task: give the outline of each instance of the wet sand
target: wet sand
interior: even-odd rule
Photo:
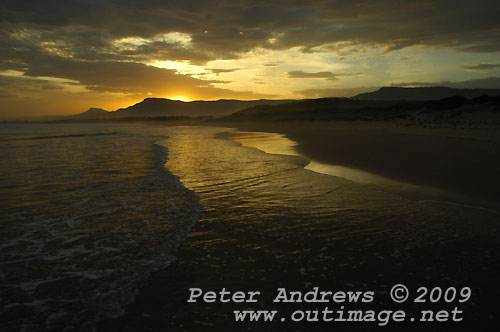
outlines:
[[[296,149],[299,154],[320,164],[333,165],[342,168],[346,178],[366,184],[375,185],[380,188],[415,200],[441,200],[490,208],[500,211],[500,177],[498,173],[500,166],[500,129],[495,127],[471,128],[409,126],[395,123],[369,122],[308,122],[302,123],[235,123],[227,124],[240,130],[279,133],[284,135],[297,143]],[[378,176],[384,179],[374,179]]]
[[[431,202],[414,202],[330,176],[304,171],[298,167],[267,183],[255,178],[249,183],[226,183],[226,190],[201,183],[195,191],[200,195],[206,213],[174,255],[178,258],[171,266],[154,274],[143,285],[135,301],[126,308],[127,312],[124,316],[100,323],[99,331],[369,331],[376,330],[405,331],[468,331],[472,329],[495,331],[500,326],[498,314],[499,306],[496,296],[500,291],[495,272],[499,266],[499,215],[478,209]],[[459,325],[449,322],[436,324],[392,323],[382,328],[373,323],[357,323],[347,324],[280,321],[255,323],[234,321],[233,310],[278,310],[286,318],[295,310],[320,308],[324,305],[299,303],[277,304],[272,302],[278,287],[305,292],[315,287],[328,291],[375,290],[376,301],[371,304],[345,306],[351,309],[403,309],[412,314],[423,308],[451,310],[454,305],[443,303],[423,306],[412,303],[397,306],[388,299],[389,288],[396,283],[403,283],[414,291],[421,286],[461,287],[469,286],[473,289],[474,299],[459,306],[465,313],[465,322]],[[219,291],[224,288],[230,291],[260,291],[262,296],[257,304],[233,303],[187,303],[190,287],[198,287],[204,290]],[[169,167],[176,174],[187,168],[208,170],[210,166],[198,161],[197,145],[181,142],[185,153],[171,153],[172,162],[178,164]],[[247,211],[245,201],[252,192],[260,199],[261,205]],[[187,153],[184,166],[178,159]],[[215,141],[207,145],[216,149]],[[252,167],[251,163],[245,162],[246,167]]]

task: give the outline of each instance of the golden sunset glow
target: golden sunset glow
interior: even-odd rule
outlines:
[[[498,267],[500,247],[500,0],[272,0],[47,0],[0,0],[0,304],[0,331],[236,332],[429,331],[500,331]]]
[[[110,9],[104,3],[80,9],[80,4],[70,1],[61,8],[53,4],[27,6],[1,5],[4,15],[1,44],[4,51],[0,57],[1,118],[22,118],[47,115],[75,114],[91,107],[100,107],[111,111],[147,97],[169,97],[183,101],[229,99],[293,99],[331,97],[349,97],[359,93],[373,91],[383,86],[445,86],[457,88],[500,88],[500,45],[498,41],[499,27],[494,2],[461,4],[452,8],[444,1],[432,1],[423,3],[361,0],[354,5],[341,2],[294,2],[293,7],[280,3],[255,3],[242,0],[236,5],[201,0],[194,5],[181,2],[173,4],[143,4],[136,8],[134,2],[112,4],[113,20],[105,15]]]
[[[175,100],[179,101],[188,102],[192,101],[192,99],[188,97],[180,95],[175,95],[173,96],[167,96],[166,98],[168,99]]]

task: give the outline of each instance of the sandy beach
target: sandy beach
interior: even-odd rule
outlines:
[[[463,323],[448,322],[436,324],[403,322],[387,324],[386,330],[466,331],[477,327],[487,332],[497,318],[498,306],[494,294],[499,293],[492,268],[498,265],[498,213],[478,208],[431,201],[414,201],[368,186],[302,169],[304,159],[266,154],[256,149],[244,148],[219,134],[232,130],[221,128],[213,137],[207,136],[191,141],[183,137],[177,146],[174,138],[167,166],[180,177],[184,184],[198,194],[205,210],[204,216],[175,253],[176,259],[171,266],[154,274],[143,284],[135,301],[126,308],[126,314],[114,320],[104,320],[99,327],[99,331],[119,330],[124,331],[203,331],[226,330],[236,331],[315,330],[345,330],[368,331],[381,329],[376,323],[336,324],[321,322],[294,322],[287,320],[268,322],[235,322],[233,310],[277,310],[286,317],[297,309],[312,310],[322,306],[315,303],[273,303],[277,288],[306,292],[317,287],[322,290],[374,291],[376,302],[367,304],[345,304],[350,309],[396,310],[402,308],[412,314],[423,307],[416,303],[407,303],[402,307],[390,301],[387,296],[392,285],[403,283],[414,291],[419,287],[471,287],[474,291],[474,299],[458,306],[466,313]],[[343,160],[357,166],[386,171],[399,170],[396,174],[402,178],[417,179],[421,176],[401,169],[412,149],[420,157],[412,169],[419,169],[432,159],[423,160],[424,154],[438,155],[452,147],[455,139],[439,131],[439,135],[418,135],[406,137],[396,131],[354,125],[359,131],[353,136],[353,125],[265,126],[261,124],[240,124],[237,129],[281,132],[299,142],[298,151],[323,161]],[[243,149],[248,158],[264,158],[266,164],[288,160],[295,166],[261,176],[245,177],[236,181],[225,164],[229,160],[241,162],[237,177],[253,164],[241,161],[237,149]],[[192,287],[208,291],[259,291],[262,295],[258,303],[187,302]],[[460,154],[455,154],[452,159],[437,163],[445,173],[431,175],[432,182],[453,186],[455,177],[447,174],[449,162],[460,162]],[[211,164],[202,151],[217,155],[217,144],[223,144],[227,156]],[[373,152],[389,143],[389,148],[379,152],[392,159],[374,158]],[[484,141],[466,141],[464,146],[472,151]],[[224,179],[212,180],[214,167],[226,174]],[[453,310],[452,303],[440,303],[432,308]],[[454,174],[466,175],[471,171],[458,167]],[[422,152],[422,145],[436,146],[432,151]],[[187,127],[183,130],[199,133],[204,130]],[[357,142],[348,149],[347,144],[334,144],[349,141]],[[203,150],[201,142],[213,150]],[[190,164],[203,166],[201,171]],[[435,144],[442,137],[445,143]],[[491,160],[487,154],[482,160]]]
[[[236,123],[227,124],[242,130],[280,133],[297,143],[295,148],[298,153],[311,160],[331,165],[336,165],[367,172],[391,180],[400,181],[402,185],[395,185],[387,181],[375,181],[371,183],[385,190],[399,194],[406,198],[418,200],[443,200],[480,206],[500,210],[500,178],[497,173],[500,168],[500,130],[496,127],[479,127],[427,126],[409,125],[387,122],[335,122]]]

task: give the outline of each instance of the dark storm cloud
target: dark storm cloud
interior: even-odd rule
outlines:
[[[160,92],[175,85],[176,88],[183,89],[202,86],[207,86],[212,82],[202,80],[179,74],[174,70],[164,69],[133,62],[105,61],[92,62],[84,61],[77,61],[54,56],[45,56],[31,60],[31,65],[25,73],[25,75],[35,77],[42,77],[53,76],[78,81],[92,90],[103,92],[141,93],[156,92]]]
[[[43,75],[72,79],[100,91],[117,91],[150,90],[153,82],[162,85],[177,84],[181,87],[194,87],[207,86],[208,82],[180,75],[171,71],[156,69],[137,63],[152,60],[185,60],[198,65],[217,59],[237,59],[243,53],[259,48],[282,50],[295,47],[305,52],[315,52],[319,49],[347,54],[365,46],[384,47],[387,52],[415,45],[433,47],[445,47],[468,52],[489,52],[500,51],[500,24],[498,18],[500,7],[498,0],[458,1],[445,0],[399,1],[394,0],[268,1],[235,0],[231,1],[185,0],[129,0],[125,1],[111,0],[2,0],[0,4],[0,70],[11,69],[26,71],[27,75]],[[166,39],[161,36],[174,32],[184,33],[190,37],[190,41],[184,42]],[[126,38],[142,38],[142,43],[123,45],[117,42]]]
[[[203,1],[199,0],[181,1],[136,0],[122,1],[100,0],[32,1],[4,0],[0,5],[0,21],[12,32],[23,28],[38,31],[42,40],[57,40],[74,48],[89,47],[104,53],[111,50],[110,44],[112,40],[127,37],[151,38],[161,33],[176,32],[189,33],[192,37],[192,47],[199,52],[205,52],[209,58],[227,58],[236,57],[238,53],[261,47],[284,49],[292,47],[301,47],[305,50],[327,44],[342,42],[385,46],[388,51],[414,45],[443,46],[472,51],[500,51],[500,26],[498,22],[499,2],[495,0],[467,1],[436,0],[408,1],[385,0],[381,1],[357,0],[315,1]],[[167,50],[177,46],[168,44],[158,45]]]
[[[217,97],[230,96],[241,98],[247,96],[259,98],[264,97],[271,97],[271,95],[256,95],[249,92],[235,92],[227,89],[215,88],[210,85],[214,83],[227,83],[219,80],[203,80],[180,74],[174,70],[160,68],[139,63],[114,61],[81,61],[54,55],[48,55],[41,53],[35,53],[31,56],[25,55],[25,59],[29,63],[23,76],[10,76],[0,75],[0,87],[5,87],[11,91],[20,93],[38,90],[59,89],[63,88],[60,83],[48,81],[44,77],[55,77],[75,81],[95,92],[111,92],[138,95],[146,95],[150,94],[160,96],[179,91],[191,91],[208,98],[212,95]],[[64,84],[76,84],[74,82]]]
[[[91,90],[97,92],[111,92],[131,94],[151,94],[161,96],[177,91],[188,91],[195,92],[208,98],[211,93],[215,95],[229,95],[242,97],[245,93],[252,96],[250,92],[242,92],[234,93],[230,90],[211,87],[211,83],[227,83],[223,81],[211,80],[203,80],[180,74],[175,70],[165,69],[134,62],[104,61],[91,62],[85,61],[77,61],[54,56],[44,56],[31,60],[31,65],[23,75],[30,77],[57,77],[77,81]]]
[[[129,58],[137,61],[160,60],[183,60],[190,61],[191,64],[204,64],[208,61],[215,59],[215,57],[205,52],[201,52],[197,50],[184,47],[178,42],[155,41],[151,42],[148,42],[142,45],[137,46],[131,49],[121,50],[117,50],[116,53],[123,58]]]
[[[468,70],[480,70],[478,71],[484,70],[500,68],[500,64],[474,64],[472,65],[462,66],[463,69]]]

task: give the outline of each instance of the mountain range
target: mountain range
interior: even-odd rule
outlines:
[[[185,102],[181,101],[159,98],[147,98],[142,101],[134,105],[109,112],[99,108],[92,108],[82,113],[72,116],[73,119],[119,118],[142,117],[174,117],[183,116],[196,117],[219,116],[225,116],[244,109],[260,105],[275,105],[292,101],[290,100],[254,100],[250,101],[234,100],[200,101]]]
[[[227,116],[225,120],[240,122],[245,121],[265,121],[269,122],[300,121],[396,121],[423,123],[449,123],[456,124],[460,123],[491,124],[500,124],[500,95],[496,96],[481,95],[477,97],[469,99],[463,96],[453,96],[437,100],[414,101],[398,100],[360,100],[349,98],[327,98],[304,100],[272,106],[268,105],[261,105],[246,109]]]
[[[400,100],[415,101],[438,100],[453,96],[462,96],[468,98],[475,98],[482,95],[495,96],[500,95],[500,89],[460,89],[445,87],[419,87],[415,88],[399,87],[383,87],[378,90],[373,92],[363,93],[357,95],[351,98],[353,99],[360,100],[391,100],[395,101]]]
[[[400,102],[411,102],[439,100],[455,96],[459,96],[470,99],[485,95],[490,96],[500,96],[500,89],[457,89],[445,87],[421,87],[417,88],[383,87],[376,91],[359,94],[350,98],[326,98],[297,100],[255,100],[249,101],[237,100],[195,101],[188,102],[159,98],[147,98],[134,105],[109,112],[99,108],[91,108],[85,112],[69,117],[74,120],[95,119],[181,117],[222,117],[234,114],[238,117],[254,116],[258,113],[268,118],[267,112],[272,112],[275,116],[281,112],[292,112],[296,110],[307,111],[317,111],[335,108],[346,113],[350,116],[358,116],[354,113],[349,115],[349,109],[361,109],[368,110],[374,108],[392,110]],[[421,104],[405,104],[404,108],[424,107]]]

